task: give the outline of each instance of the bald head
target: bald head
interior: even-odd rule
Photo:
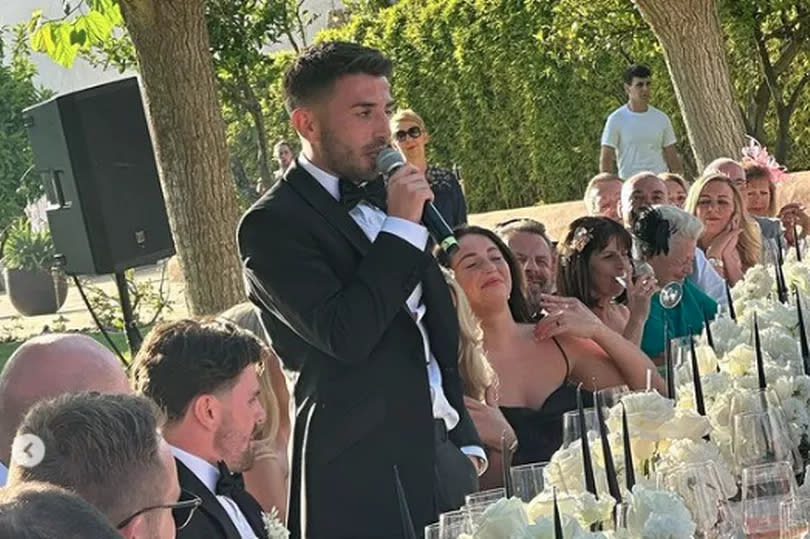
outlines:
[[[584,200],[587,214],[591,216],[601,216],[610,218],[619,221],[618,210],[620,195],[623,183],[619,177],[611,173],[600,173],[591,179],[585,191]]]
[[[654,174],[650,172],[642,172],[630,177],[622,186],[620,210],[623,223],[625,227],[630,228],[633,212],[638,210],[643,207],[661,204],[667,204],[667,190],[664,181]]]
[[[131,393],[127,376],[118,358],[98,342],[87,336],[75,334],[47,334],[30,339],[20,346],[8,360],[0,376],[0,460],[7,465],[14,435],[24,414],[38,401],[67,393],[94,391],[105,393]]]
[[[719,173],[728,176],[734,184],[743,194],[745,193],[746,179],[745,171],[741,163],[729,158],[718,158],[711,162],[704,170],[703,176]]]

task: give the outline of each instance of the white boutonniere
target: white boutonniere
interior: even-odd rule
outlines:
[[[289,530],[283,525],[278,516],[278,510],[274,507],[270,513],[263,512],[262,515],[267,533],[268,539],[288,539],[290,535]]]

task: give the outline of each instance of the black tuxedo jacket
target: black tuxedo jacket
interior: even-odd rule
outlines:
[[[416,529],[436,520],[434,495],[434,432],[430,391],[421,333],[404,304],[418,282],[422,283],[431,350],[441,369],[445,394],[461,418],[449,436],[457,446],[482,445],[464,406],[458,368],[458,320],[447,286],[433,257],[392,234],[381,232],[372,244],[345,209],[298,163],[242,217],[238,237],[250,300],[260,308],[262,320],[278,354],[288,367],[301,371],[294,391],[297,408],[294,432],[288,525],[293,537],[334,538],[403,537],[392,467],[397,464]]]
[[[190,492],[201,498],[202,503],[196,510],[188,524],[176,534],[177,539],[242,539],[231,519],[215,496],[190,469],[183,464],[180,460],[175,458],[179,484],[182,489]],[[259,538],[266,537],[266,533],[262,535],[262,530],[254,530]],[[262,511],[257,501],[253,511]],[[248,508],[240,508],[244,511]]]

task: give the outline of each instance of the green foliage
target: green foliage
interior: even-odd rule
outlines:
[[[29,222],[24,219],[18,219],[9,229],[4,248],[4,263],[7,268],[24,270],[28,271],[47,270],[54,264],[55,250],[49,231],[33,232]]]
[[[151,326],[156,323],[163,320],[165,315],[173,310],[166,284],[165,266],[160,282],[157,286],[151,281],[135,278],[134,270],[126,270],[125,276],[133,312],[134,322],[137,327],[142,328]],[[82,287],[87,296],[90,306],[104,328],[111,331],[124,331],[125,327],[119,298],[117,294],[109,294],[103,288],[93,285],[90,281],[82,279]]]
[[[26,203],[39,197],[42,191],[37,174],[25,174],[34,163],[22,117],[22,110],[46,98],[50,93],[37,88],[33,82],[34,68],[26,56],[24,48],[20,47],[21,30],[18,29],[16,36],[5,34],[4,29],[0,28],[0,124],[2,128],[0,132],[0,244],[2,244],[3,233],[13,220],[21,216]],[[9,49],[5,48],[7,42],[13,46]]]

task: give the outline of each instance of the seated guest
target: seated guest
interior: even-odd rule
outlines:
[[[643,208],[658,204],[667,204],[667,190],[663,180],[651,173],[643,172],[631,177],[623,184],[620,209],[620,214],[626,229],[631,231],[635,215]],[[696,247],[694,266],[689,278],[696,285],[718,303],[722,305],[726,305],[725,281],[709,262],[703,251]]]
[[[287,484],[289,469],[287,457],[287,445],[291,429],[291,417],[289,393],[285,375],[282,370],[280,361],[272,351],[268,349],[260,379],[261,395],[267,418],[261,429],[258,439],[254,441],[254,465],[244,472],[246,488],[256,499],[267,513],[276,508],[281,516],[286,515],[287,499]],[[255,308],[251,303],[245,302],[231,308],[220,314],[219,318],[230,321],[254,334],[266,344],[270,344]]]
[[[502,487],[502,437],[506,437],[508,447],[516,446],[517,442],[514,431],[498,407],[498,385],[497,378],[483,350],[483,333],[479,323],[472,310],[464,292],[450,271],[443,270],[457,312],[459,323],[459,371],[464,392],[465,405],[475,425],[484,446],[489,464],[487,471],[480,477],[480,484],[482,489]]]
[[[562,414],[575,407],[575,387],[568,382],[582,382],[589,388],[602,388],[625,384],[633,388],[645,387],[647,371],[656,369],[651,361],[635,346],[605,325],[577,299],[544,295],[542,307],[549,312],[537,325],[533,324],[524,298],[522,276],[518,265],[509,249],[495,233],[487,229],[469,225],[456,230],[460,247],[450,260],[439,252],[443,264],[452,269],[483,329],[484,350],[499,380],[499,402],[503,413],[517,434],[518,446],[513,465],[547,460],[559,448],[562,437]],[[655,388],[663,388],[663,381],[654,371],[652,380]]]
[[[131,395],[105,395],[97,393],[75,393],[40,402],[27,413],[18,431],[18,436],[34,435],[40,439],[44,448],[41,462],[35,465],[22,461],[21,449],[15,449],[9,474],[9,486],[13,487],[30,482],[47,482],[72,491],[101,511],[124,538],[171,539],[175,537],[175,522],[172,517],[172,511],[181,511],[188,518],[197,504],[191,500],[178,501],[181,493],[174,461],[168,445],[158,433],[157,411],[153,403],[144,398]]]
[[[596,175],[589,182],[585,190],[584,200],[586,211],[588,216],[600,216],[609,218],[617,221],[621,221],[619,214],[619,206],[622,187],[622,181],[616,174],[604,172]]]
[[[19,485],[14,488],[0,489],[0,537],[11,539],[117,539],[121,537],[103,515],[95,508],[73,493],[53,485],[33,482]]]
[[[556,259],[554,246],[547,234],[545,226],[541,223],[532,219],[523,218],[506,221],[497,225],[495,231],[509,247],[520,265],[525,279],[528,305],[534,319],[539,318],[541,295],[553,293],[555,286],[555,273]]]
[[[427,164],[426,151],[426,145],[431,140],[423,120],[414,110],[406,109],[397,111],[391,119],[390,123],[393,146],[403,154],[407,162],[417,167],[426,177],[435,196],[433,202],[439,212],[451,228],[467,223],[467,212],[466,201],[459,180],[452,170]]]
[[[696,243],[703,232],[703,224],[694,216],[673,206],[661,205],[643,210],[634,224],[633,232],[642,258],[652,266],[658,281],[663,285],[675,281],[683,284],[683,296],[679,304],[666,311],[659,301],[659,293],[654,294],[650,307],[650,313],[645,324],[641,347],[648,356],[656,358],[662,355],[665,346],[664,323],[666,318],[668,327],[668,339],[702,333],[705,317],[711,319],[716,315],[717,303],[686,278],[692,270]]]
[[[650,299],[656,288],[655,276],[644,276],[634,279],[630,260],[632,244],[632,237],[619,223],[603,217],[583,217],[573,221],[563,242],[558,246],[560,261],[557,272],[557,289],[560,296],[577,298],[595,313],[604,324],[633,343],[639,345],[650,307]],[[623,304],[616,300],[624,294]]]
[[[699,178],[690,190],[685,209],[700,219],[704,226],[703,234],[698,241],[698,245],[715,268],[732,286],[741,279],[746,271],[761,260],[762,243],[758,224],[749,217],[741,194],[730,179],[722,174],[715,174]]]
[[[7,361],[0,375],[0,466],[0,487],[5,484],[13,438],[24,415],[38,401],[67,393],[86,391],[98,391],[104,393],[130,393],[129,382],[119,359],[101,344],[89,337],[77,334],[46,334],[29,339],[17,348]]]
[[[252,466],[254,457],[252,440],[265,419],[265,411],[262,405],[259,372],[268,351],[258,338],[233,324],[222,321],[185,319],[155,327],[148,336],[136,357],[133,378],[136,391],[156,401],[167,417],[162,433],[172,447],[176,461],[180,486],[203,500],[198,515],[178,534],[178,538],[261,538],[266,536],[260,504],[245,490],[241,473]]]
[[[660,173],[659,176],[665,183],[667,190],[667,194],[668,204],[675,206],[683,210],[689,189],[689,184],[681,175],[667,172],[669,173]]]

